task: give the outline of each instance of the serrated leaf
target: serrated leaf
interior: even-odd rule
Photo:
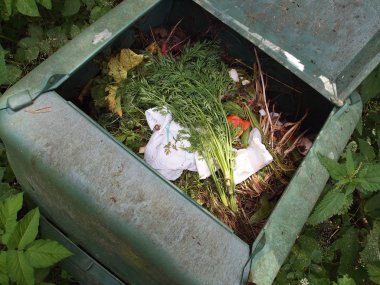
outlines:
[[[52,6],[52,1],[50,0],[37,0],[38,3],[44,7],[49,10],[51,10]]]
[[[361,257],[364,263],[368,264],[380,261],[380,248],[379,244],[380,240],[379,241],[380,231],[380,221],[375,221],[372,229],[369,233],[367,237],[367,241],[365,246],[363,250],[360,254]]]
[[[71,16],[77,13],[80,9],[81,5],[81,1],[79,0],[65,0],[63,7],[62,14],[64,16]]]
[[[373,148],[367,141],[360,139],[358,139],[359,146],[360,152],[364,157],[367,160],[365,161],[371,162],[376,156],[376,155]]]
[[[0,202],[0,230],[6,231],[2,238],[2,242],[4,243],[8,238],[13,231],[15,227],[17,224],[17,214],[20,209],[21,209],[23,200],[23,194],[19,193],[4,200]]]
[[[346,155],[346,161],[345,163],[347,174],[350,175],[355,171],[355,164],[353,159],[351,150],[348,149]]]
[[[16,0],[16,7],[18,11],[19,12],[24,15],[30,16],[32,17],[36,17],[40,16],[37,5],[35,1],[36,0]]]
[[[340,212],[344,205],[346,201],[346,195],[336,190],[332,190],[327,193],[317,205],[308,220],[308,223],[314,225],[318,224],[326,220],[336,214]]]
[[[48,240],[36,240],[28,246],[26,251],[26,255],[31,265],[35,268],[44,268],[49,267],[53,265],[63,259],[73,254],[65,248],[56,241]]]
[[[364,209],[365,213],[373,217],[374,216],[380,217],[380,193],[378,193],[376,194],[367,200],[364,206]]]
[[[23,251],[11,250],[7,250],[7,269],[9,273],[10,279],[18,285],[34,285],[35,281],[34,275],[34,271],[32,267],[29,263],[25,256]]]
[[[34,241],[36,237],[38,232],[39,220],[40,216],[38,207],[27,213],[17,224],[14,230],[12,235],[6,243],[9,249],[14,249],[16,248],[20,250],[24,249],[27,245]]]
[[[369,277],[370,280],[376,284],[380,284],[380,262],[378,262],[371,264],[367,264],[367,266],[366,266]]]
[[[347,173],[345,165],[339,163],[327,157],[320,154],[318,154],[318,157],[323,166],[326,168],[332,178],[339,181],[340,180],[342,180],[346,175],[347,177]]]
[[[349,274],[355,271],[356,263],[358,259],[361,246],[358,241],[358,235],[356,230],[354,227],[350,227],[342,236],[341,238],[335,241],[332,248],[340,251],[340,260],[339,262],[338,273],[342,274]]]
[[[363,166],[360,170],[358,174],[358,178],[354,179],[356,180],[354,181],[358,183],[357,188],[362,191],[366,192],[367,191],[371,192],[380,190],[380,163],[376,163],[378,164],[367,164]]]

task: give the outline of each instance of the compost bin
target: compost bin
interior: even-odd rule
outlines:
[[[253,1],[157,0],[123,2],[58,51],[8,90],[0,99],[0,137],[6,148],[9,161],[19,182],[47,219],[43,223],[42,232],[64,243],[76,254],[64,262],[71,273],[85,284],[231,284],[243,284],[249,280],[257,284],[271,284],[326,183],[329,174],[318,161],[318,152],[337,160],[361,116],[361,99],[354,90],[380,61],[379,45],[380,4],[375,1]],[[279,63],[275,69],[282,80],[289,84],[295,74],[315,90],[305,87],[302,95],[277,98],[286,112],[295,113],[300,109],[310,111],[308,126],[318,132],[312,146],[253,244],[246,244],[228,228],[160,175],[72,103],[89,80],[99,73],[99,69],[92,59],[109,47],[115,50],[133,45],[137,31],[146,31],[158,25],[173,25],[181,20],[188,30],[195,33],[207,24],[210,17],[219,23],[220,39],[232,55],[251,62],[254,45]]]

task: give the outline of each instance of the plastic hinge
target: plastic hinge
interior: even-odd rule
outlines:
[[[30,105],[32,105],[33,101],[32,97],[28,90],[25,90],[21,92],[9,97],[7,100],[7,107],[14,111],[17,111],[21,109]]]

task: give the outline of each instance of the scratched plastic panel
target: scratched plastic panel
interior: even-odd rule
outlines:
[[[342,105],[342,102],[376,66],[380,61],[380,0],[298,0],[253,0],[249,1],[233,0],[194,0],[200,5],[229,25],[285,66],[318,91],[337,105]]]

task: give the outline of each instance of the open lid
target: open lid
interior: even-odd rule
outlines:
[[[303,80],[335,104],[341,106],[343,102],[361,82],[380,62],[380,0],[253,0],[249,1],[239,0],[193,0],[197,3],[252,42]]]

